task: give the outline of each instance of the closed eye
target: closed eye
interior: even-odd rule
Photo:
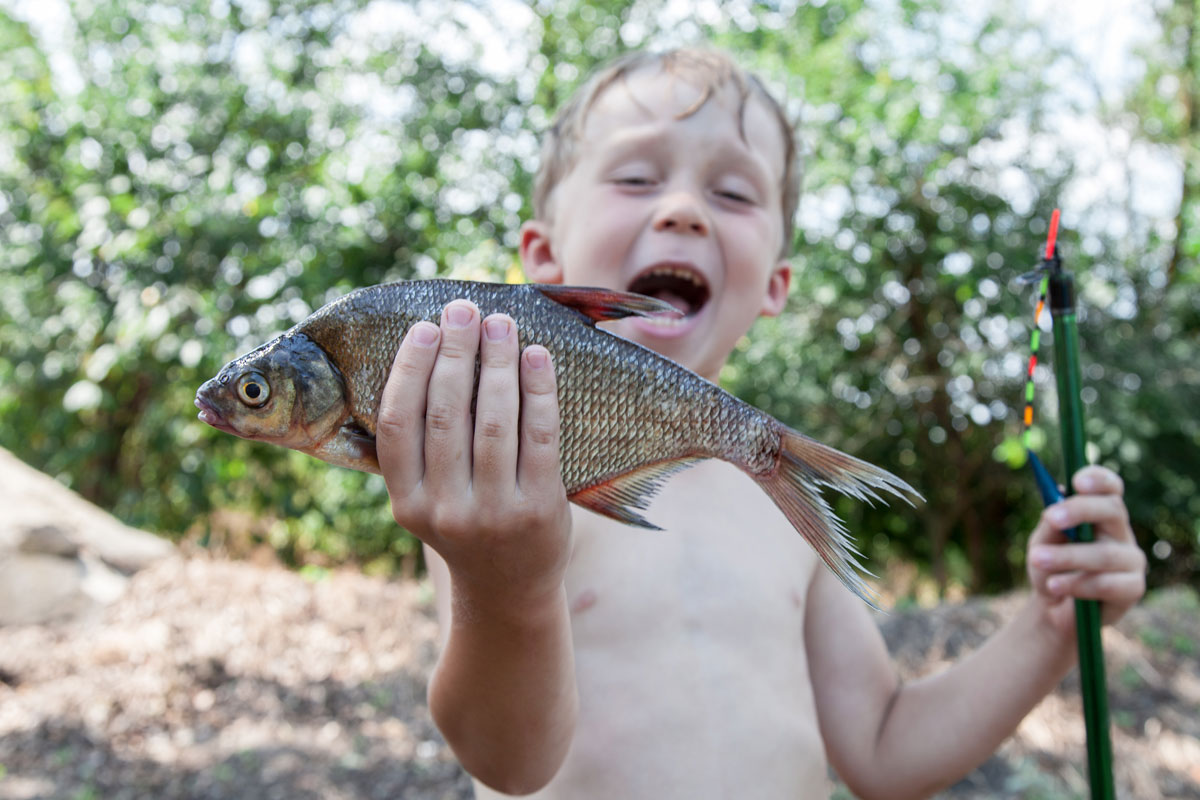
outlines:
[[[717,195],[725,199],[740,203],[752,203],[754,202],[752,198],[739,192],[728,190],[717,190]]]

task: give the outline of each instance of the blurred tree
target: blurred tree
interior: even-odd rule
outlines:
[[[1151,579],[1154,583],[1192,579],[1200,572],[1200,381],[1195,355],[1200,344],[1200,73],[1200,25],[1194,0],[1165,0],[1154,4],[1155,37],[1140,53],[1145,74],[1127,98],[1105,110],[1111,126],[1129,134],[1123,149],[1114,155],[1126,166],[1128,184],[1123,204],[1109,213],[1122,221],[1114,232],[1097,233],[1097,249],[1117,261],[1117,269],[1105,275],[1105,282],[1093,287],[1093,302],[1105,310],[1090,316],[1084,332],[1095,344],[1095,361],[1090,377],[1097,392],[1101,423],[1088,428],[1103,458],[1120,463],[1131,517],[1144,545],[1151,551]],[[1137,164],[1172,163],[1176,177],[1174,213],[1168,216],[1130,214],[1138,184]],[[1159,184],[1142,190],[1169,195],[1173,188]]]

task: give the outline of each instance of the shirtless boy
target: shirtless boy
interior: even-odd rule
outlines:
[[[921,798],[955,781],[986,758],[1074,663],[1073,597],[1099,598],[1111,623],[1143,595],[1145,558],[1134,542],[1117,474],[1094,466],[1075,475],[1076,495],[1044,513],[1029,542],[1032,595],[1019,614],[973,655],[938,675],[900,683],[867,607],[837,581],[750,478],[725,462],[705,461],[671,479],[647,513],[665,532],[633,529],[568,504],[559,473],[555,370],[544,348],[532,344],[519,353],[514,322],[502,314],[481,320],[476,307],[461,299],[446,306],[440,323],[413,327],[398,351],[379,418],[378,449],[396,520],[423,539],[436,589],[445,645],[428,691],[433,717],[483,797],[532,793],[545,798],[814,798],[828,795],[827,762],[861,798]],[[791,274],[785,259],[796,202],[796,160],[791,129],[775,100],[722,54],[685,52],[627,57],[592,80],[563,113],[544,150],[533,219],[522,228],[520,256],[531,281],[639,290],[656,270],[669,270],[702,287],[695,292],[682,283],[660,295],[688,311],[682,322],[618,321],[613,330],[676,360],[715,382],[734,345],[758,316],[781,313]],[[1096,544],[1068,545],[1060,532],[1086,520],[1096,525]],[[472,422],[470,406],[477,353],[480,359],[478,406]]]

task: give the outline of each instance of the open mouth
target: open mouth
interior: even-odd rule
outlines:
[[[628,287],[628,291],[649,296],[671,304],[683,313],[683,318],[657,317],[654,324],[667,325],[679,324],[684,320],[695,315],[706,305],[711,295],[708,283],[704,276],[687,264],[662,264],[651,267],[639,274]]]

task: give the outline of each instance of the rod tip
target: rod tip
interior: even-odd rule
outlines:
[[[1044,257],[1048,260],[1054,258],[1054,253],[1058,231],[1060,216],[1060,210],[1056,207],[1052,213],[1049,229],[1046,248]]]

